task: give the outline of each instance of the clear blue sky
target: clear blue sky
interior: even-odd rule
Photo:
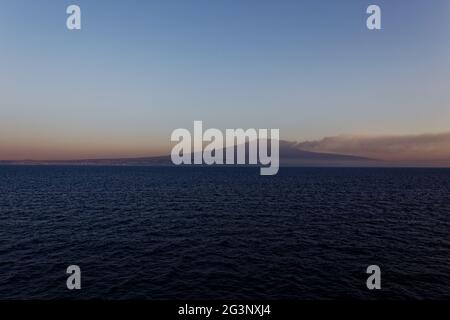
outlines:
[[[206,127],[229,128],[280,128],[281,139],[294,140],[314,139],[337,134],[411,134],[450,131],[450,4],[449,0],[345,1],[230,0],[130,1],[0,0],[0,158],[64,158],[144,155],[162,152],[169,144],[170,132],[179,127],[191,128],[194,120],[203,120]],[[77,3],[82,9],[82,31],[66,30],[66,6]],[[369,4],[378,4],[382,10],[382,31],[366,30],[366,9]]]

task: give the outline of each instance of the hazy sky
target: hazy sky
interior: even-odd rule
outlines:
[[[193,120],[203,120],[205,127],[230,128],[280,128],[281,138],[287,140],[317,140],[323,137],[345,134],[360,135],[415,135],[450,131],[450,0],[347,1],[255,0],[106,1],[64,0],[0,0],[0,159],[56,159],[152,155],[167,152],[171,132],[178,127],[192,128]],[[379,4],[382,10],[382,31],[369,31],[366,27],[366,9],[369,4]],[[66,6],[77,3],[82,9],[82,31],[66,30]]]

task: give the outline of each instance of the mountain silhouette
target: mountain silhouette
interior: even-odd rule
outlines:
[[[306,151],[299,148],[296,142],[280,140],[279,145],[280,164],[287,166],[370,166],[380,164],[380,161],[373,159],[349,155],[325,153]],[[0,161],[1,164],[46,165],[112,165],[135,166],[160,166],[173,165],[169,154],[164,156],[128,158],[95,159],[73,160],[26,160]],[[246,163],[248,163],[248,143],[246,143]],[[270,142],[267,146],[270,154]],[[236,147],[235,145],[235,158],[236,156]],[[224,149],[217,152],[224,152]]]

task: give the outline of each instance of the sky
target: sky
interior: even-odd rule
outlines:
[[[170,149],[170,134],[177,128],[192,129],[194,120],[202,120],[206,128],[280,128],[280,139],[296,141],[320,141],[325,137],[345,136],[368,137],[385,137],[435,135],[450,132],[450,0],[346,1],[318,0],[165,0],[157,1],[119,0],[115,1],[61,0],[0,0],[0,159],[72,159],[147,156],[167,153]],[[66,28],[66,7],[71,4],[80,5],[82,14],[82,30],[70,31]],[[366,8],[371,4],[380,5],[382,12],[382,30],[371,31],[366,28]]]

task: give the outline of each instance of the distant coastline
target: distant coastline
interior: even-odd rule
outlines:
[[[338,159],[330,155],[330,157],[312,159],[304,158],[281,158],[280,163],[281,167],[341,167],[382,168],[450,168],[450,161],[428,161],[424,162],[414,161],[409,162],[403,161],[387,161],[354,157],[348,156],[351,158],[345,159]],[[145,166],[176,167],[172,163],[169,156],[162,156],[158,157],[136,158],[100,159],[70,160],[0,160],[0,166],[114,166],[121,167]],[[228,167],[245,166],[256,166],[254,165],[212,165],[215,166],[224,166]],[[199,167],[207,165],[194,165]],[[182,167],[187,165],[179,165]]]
[[[280,141],[280,165],[286,167],[286,166],[297,167],[415,167],[450,168],[450,159],[446,160],[413,160],[409,161],[405,160],[385,160],[359,156],[337,153],[309,151],[304,150],[301,145],[287,141]],[[58,160],[35,160],[31,159],[13,160],[0,160],[0,165],[45,165],[52,166],[59,165],[82,166],[174,166],[169,155],[160,155],[162,156],[144,157],[102,158],[96,159]],[[233,165],[225,165],[232,167]]]

